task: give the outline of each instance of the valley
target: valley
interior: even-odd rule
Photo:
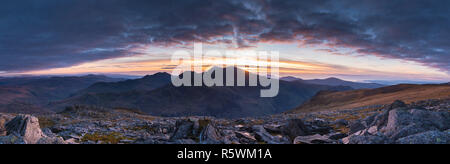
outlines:
[[[22,83],[0,85],[0,93],[2,97],[0,103],[0,144],[168,144],[412,144],[422,144],[427,143],[450,144],[450,84],[432,84],[424,85],[404,84],[372,88],[356,89],[349,86],[312,84],[296,80],[281,80],[279,95],[272,98],[262,98],[258,96],[262,86],[244,87],[174,87],[170,82],[171,75],[166,73],[159,73],[136,79],[114,79],[98,76],[55,78],[39,79],[39,83],[28,82]]]

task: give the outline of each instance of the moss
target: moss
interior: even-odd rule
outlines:
[[[127,130],[136,131],[141,131],[143,130],[149,132],[157,132],[158,129],[150,126],[148,125],[137,125],[139,126],[135,126],[126,128]]]
[[[337,132],[344,133],[342,134],[346,134],[351,130],[345,126],[336,125],[332,125],[332,128]]]
[[[54,126],[56,123],[55,121],[49,118],[45,117],[38,117],[40,128],[46,128]]]
[[[100,141],[105,144],[117,144],[122,140],[128,139],[131,140],[133,139],[125,137],[120,133],[116,132],[113,132],[104,134],[97,132],[96,132],[92,134],[86,134],[82,137],[81,141],[83,142],[92,141],[96,142],[96,143]]]
[[[253,120],[251,123],[251,125],[260,125],[264,124],[264,120],[259,119],[257,120]]]
[[[357,113],[347,114],[343,114],[325,115],[321,115],[317,116],[317,117],[322,119],[334,121],[342,119],[349,121],[353,121],[366,118],[367,117],[372,115],[374,113],[369,113],[359,112]]]

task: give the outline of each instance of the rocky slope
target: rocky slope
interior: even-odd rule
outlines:
[[[194,144],[198,143],[207,144],[341,144],[450,144],[450,100],[427,100],[408,104],[398,101],[388,105],[371,106],[342,111],[336,111],[309,113],[283,114],[263,117],[254,117],[234,119],[223,119],[211,117],[154,117],[134,111],[122,109],[113,110],[83,106],[76,106],[68,108],[60,113],[34,116],[22,115],[0,114],[0,143],[10,143],[75,144],[79,143],[84,144]]]
[[[430,99],[450,99],[450,84],[427,84],[423,85],[409,84],[399,84],[401,85],[396,85],[373,89],[365,89],[336,92],[324,91],[320,92],[308,101],[292,111],[293,112],[311,112],[335,110],[349,109],[367,106],[383,104],[389,104],[397,100],[401,100],[407,103]]]

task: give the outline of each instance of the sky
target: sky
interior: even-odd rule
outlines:
[[[70,0],[47,0],[43,1],[25,0],[5,0],[0,7],[0,76],[35,75],[111,74],[145,75],[163,71],[170,72],[174,66],[170,61],[171,55],[178,50],[193,50],[193,43],[203,43],[205,49],[212,49],[242,51],[252,50],[261,51],[278,51],[280,55],[280,75],[285,76],[294,76],[307,79],[333,77],[356,81],[380,80],[391,81],[400,80],[438,82],[450,82],[450,7],[450,0],[399,0],[395,1],[387,0],[370,1],[360,0],[282,0],[136,0],[131,1],[115,0],[92,0],[88,1]]]

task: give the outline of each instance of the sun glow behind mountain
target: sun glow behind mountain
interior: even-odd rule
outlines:
[[[243,51],[243,52],[251,50],[260,51],[279,51],[280,55],[280,59],[279,63],[281,76],[295,76],[303,78],[321,78],[333,76],[349,80],[358,81],[376,79],[388,80],[407,79],[409,80],[448,81],[450,78],[446,73],[441,71],[436,68],[428,67],[416,62],[397,59],[383,58],[375,56],[365,55],[357,53],[350,48],[342,48],[332,53],[323,49],[328,48],[324,45],[312,46],[302,46],[298,43],[262,43],[257,46],[243,49],[238,49],[230,48],[226,45],[209,44],[204,47],[205,50],[212,49],[218,49],[225,53],[228,50]],[[142,75],[151,74],[157,72],[171,72],[177,63],[171,63],[170,56],[177,50],[186,50],[191,51],[190,46],[180,47],[147,46],[143,48],[129,50],[131,54],[139,54],[125,57],[114,58],[91,62],[88,62],[73,66],[60,68],[48,69],[24,72],[19,74],[46,75],[89,74],[87,73],[106,74],[119,74]],[[256,67],[260,61],[253,57],[245,56],[236,56],[229,58],[208,58],[203,60],[201,64],[194,60],[186,62],[202,65],[204,71],[213,66],[227,66],[232,63],[237,63],[236,66],[251,72],[256,72]],[[251,67],[242,67],[246,65]]]

